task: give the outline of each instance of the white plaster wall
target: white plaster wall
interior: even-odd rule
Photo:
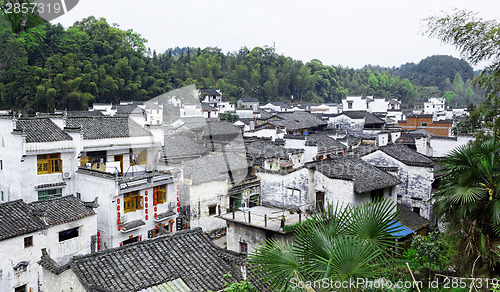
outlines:
[[[260,129],[262,130],[258,130],[251,132],[245,132],[243,135],[243,136],[248,137],[266,137],[270,138],[274,141],[277,138],[282,138],[283,136],[282,134],[278,134],[276,129]]]
[[[432,138],[431,137],[430,144],[431,146],[433,151],[432,156],[435,157],[443,157],[447,155],[449,153],[455,148],[461,145],[464,145],[471,141],[475,138],[471,137],[458,136],[456,141],[446,139]]]
[[[285,141],[285,148],[302,149],[304,149],[304,152],[301,156],[301,163],[305,163],[308,162],[313,161],[317,154],[318,154],[318,150],[317,146],[305,146],[305,144],[306,140],[298,139],[284,139]],[[295,162],[294,165],[296,165]]]
[[[42,274],[43,272],[43,283],[44,291],[71,292],[84,292],[88,291],[82,286],[77,277],[70,268],[58,275],[44,269],[43,268]]]
[[[420,215],[425,218],[432,221],[433,220],[432,207],[430,200],[431,197],[432,183],[434,179],[434,175],[431,168],[425,167],[409,166],[387,155],[381,151],[376,151],[360,158],[375,166],[392,167],[399,167],[397,177],[402,183],[396,186],[397,201],[403,204],[409,208],[415,207],[419,207],[421,211]]]
[[[38,289],[38,282],[42,268],[37,263],[40,259],[42,254],[41,249],[46,247],[47,243],[46,230],[36,232],[27,234],[13,238],[0,241],[0,248],[2,256],[0,258],[0,291],[14,291],[14,288],[25,284],[36,292]],[[22,261],[28,261],[29,263],[26,271],[16,273],[13,267]],[[33,247],[24,248],[24,237],[33,236]]]
[[[59,264],[66,264],[72,256],[87,254],[91,252],[91,236],[95,236],[97,232],[97,215],[93,215],[79,220],[70,222],[63,224],[52,226],[47,230],[47,253]],[[59,242],[59,232],[70,229],[79,227],[79,236],[65,241]]]
[[[378,113],[379,112],[387,113],[388,108],[389,104],[389,101],[386,101],[383,97],[382,99],[376,98],[369,103],[369,110],[367,110],[371,113],[376,112]]]
[[[343,110],[344,111],[361,111],[359,110],[367,111],[366,98],[363,99],[361,96],[347,96],[346,98],[342,100]],[[352,100],[352,107],[350,110],[348,107],[348,102]]]
[[[304,168],[285,175],[261,172],[256,173],[261,181],[261,196],[263,205],[267,205],[292,209],[296,209],[300,206],[300,210],[304,211],[311,208],[310,204],[314,203],[315,198],[311,198],[309,195],[309,173],[308,169]],[[297,190],[295,191],[289,191],[289,189]]]
[[[217,229],[226,227],[226,221],[215,217],[218,213],[218,206],[216,210],[216,215],[209,215],[209,211],[208,206],[213,205],[220,206],[223,215],[229,207],[228,184],[226,177],[225,179],[212,181],[197,185],[191,185],[189,191],[191,211],[190,227],[192,229],[196,227],[201,227],[206,233]]]
[[[328,201],[328,203],[334,206],[338,203],[339,204],[352,204],[357,203],[355,198],[354,191],[354,182],[349,180],[333,179],[327,177],[318,171],[314,171],[314,177],[315,185],[314,192],[325,192],[325,205]]]

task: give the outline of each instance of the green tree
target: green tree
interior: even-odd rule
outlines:
[[[445,43],[454,45],[466,59],[474,65],[484,61],[491,61],[491,64],[487,66],[480,74],[476,81],[479,85],[483,87],[488,95],[492,96],[496,96],[500,91],[500,24],[493,20],[484,20],[477,17],[477,13],[464,10],[455,10],[451,13],[440,16],[433,16],[425,19],[428,27],[427,34],[431,37],[436,37]]]
[[[262,281],[269,282],[273,290],[287,291],[293,286],[292,278],[300,282],[320,280],[326,278],[336,281],[370,277],[378,275],[380,264],[390,258],[388,251],[395,246],[394,238],[390,233],[395,231],[394,223],[397,219],[394,202],[387,200],[369,204],[363,204],[355,206],[330,206],[323,212],[317,213],[308,220],[295,228],[295,237],[292,244],[271,239],[260,245],[255,252],[249,255],[249,262]]]
[[[441,163],[445,175],[440,190],[432,197],[435,201],[435,210],[438,217],[447,224],[449,231],[460,237],[460,249],[465,252],[459,256],[463,259],[462,266],[465,272],[471,269],[475,260],[479,260],[477,267],[486,267],[491,274],[497,264],[496,257],[492,251],[495,250],[500,233],[500,146],[495,137],[478,144],[472,144],[464,145],[453,150]]]

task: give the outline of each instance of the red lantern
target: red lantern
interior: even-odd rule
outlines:
[[[121,226],[119,224],[117,228],[118,230],[119,232],[121,230]]]
[[[148,202],[148,197],[145,197],[145,201]]]
[[[145,215],[145,220],[148,220],[148,215]]]
[[[118,217],[117,222],[117,224],[120,225],[121,221]]]
[[[176,196],[179,196],[180,192],[178,190],[176,194],[178,195]]]
[[[179,201],[179,197],[177,197],[177,201]]]
[[[157,193],[157,189],[155,187],[154,192],[155,195]]]
[[[101,242],[100,238],[97,238],[97,243],[100,244],[100,240]]]
[[[97,237],[100,237],[100,233],[101,232],[97,231]]]
[[[117,218],[120,218],[120,214],[121,216],[120,212],[117,212]]]
[[[157,195],[155,193],[154,198],[154,200],[157,200]]]
[[[180,202],[177,202],[177,206],[180,207]]]
[[[177,212],[179,213],[180,212],[180,208],[177,208]]]
[[[157,213],[154,213],[154,217],[157,218]]]
[[[97,245],[97,249],[99,252],[100,248],[100,245]]]
[[[178,191],[180,189],[180,185],[177,185],[176,188]]]
[[[120,199],[118,197],[117,202],[117,204],[120,204]]]
[[[146,189],[145,194],[147,197],[148,195],[148,191]]]
[[[117,211],[120,211],[120,205],[117,205]]]
[[[123,243],[120,243],[120,247],[124,246],[123,245]]]
[[[145,209],[145,213],[148,214],[148,209]]]

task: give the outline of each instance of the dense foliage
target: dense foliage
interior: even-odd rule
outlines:
[[[254,271],[263,282],[269,282],[272,290],[287,291],[299,287],[313,287],[324,279],[335,281],[354,281],[358,278],[370,278],[379,276],[383,265],[392,257],[390,251],[397,245],[391,233],[399,231],[395,224],[398,216],[395,205],[390,199],[351,206],[330,206],[324,211],[313,214],[307,221],[294,228],[295,236],[292,243],[282,242],[272,238],[261,244],[254,252],[249,255],[249,261]]]

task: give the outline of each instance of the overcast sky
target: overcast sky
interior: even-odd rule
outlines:
[[[359,68],[367,64],[396,67],[407,62],[418,62],[427,56],[445,54],[459,57],[458,53],[452,46],[440,44],[439,40],[423,36],[423,18],[456,8],[477,11],[483,19],[499,19],[500,0],[423,0],[415,1],[393,0],[324,1],[314,0],[255,0],[251,1],[227,0],[148,0],[144,1],[116,0],[80,0],[79,4],[66,14],[52,21],[69,27],[76,21],[91,15],[106,18],[109,24],[116,23],[123,29],[132,29],[148,40],[147,46],[159,53],[169,48],[190,46],[203,48],[210,46],[221,48],[224,52],[235,51],[244,46],[251,48],[257,46],[275,46],[277,53],[307,62],[312,59],[318,59],[327,65],[340,65],[347,67]]]

